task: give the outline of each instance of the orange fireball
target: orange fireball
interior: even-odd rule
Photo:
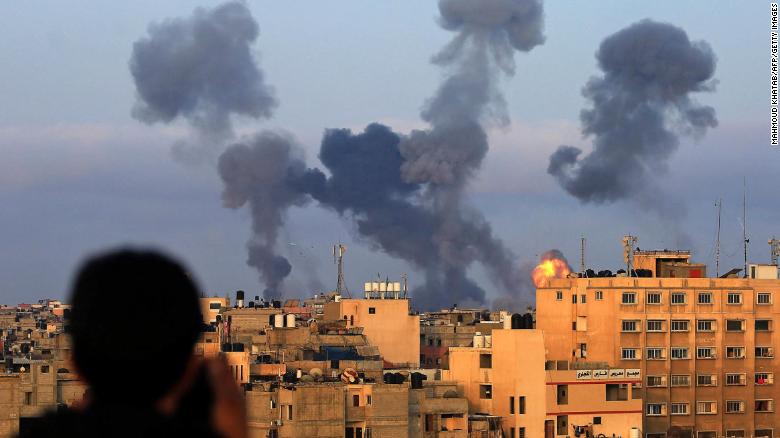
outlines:
[[[540,262],[531,273],[532,279],[536,287],[540,286],[543,280],[553,278],[565,278],[571,273],[571,269],[566,259],[560,251],[556,250],[552,250],[543,254]]]

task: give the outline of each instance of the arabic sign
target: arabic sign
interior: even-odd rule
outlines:
[[[602,379],[639,379],[641,375],[641,369],[600,369],[596,370],[578,370],[575,377],[579,380]]]

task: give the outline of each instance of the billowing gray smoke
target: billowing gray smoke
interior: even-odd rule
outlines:
[[[622,199],[652,200],[645,189],[652,180],[652,175],[665,172],[668,158],[678,148],[678,134],[702,135],[706,129],[717,125],[714,108],[697,104],[690,97],[691,93],[713,90],[716,59],[709,45],[704,41],[692,42],[682,29],[669,24],[643,20],[615,33],[603,41],[596,55],[603,76],[592,78],[584,88],[583,95],[592,102],[592,108],[581,111],[582,133],[593,138],[593,151],[582,158],[580,148],[564,145],[551,155],[548,170],[568,193],[584,202],[610,202]]]
[[[283,279],[289,275],[292,267],[286,258],[276,254],[275,249],[279,230],[283,224],[286,210],[291,206],[304,204],[310,199],[302,190],[305,185],[316,186],[307,182],[309,178],[320,178],[321,174],[312,172],[306,169],[301,150],[288,135],[268,131],[264,131],[245,141],[231,145],[219,158],[218,167],[219,173],[224,183],[222,198],[225,206],[236,209],[248,204],[252,218],[253,237],[247,245],[249,253],[247,263],[257,269],[266,288],[264,292],[265,298],[277,298],[281,296],[280,286]]]
[[[211,9],[196,9],[190,18],[172,19],[149,25],[148,36],[135,42],[130,63],[130,69],[137,89],[137,101],[133,110],[133,116],[144,123],[169,123],[179,117],[186,119],[195,131],[195,145],[180,143],[174,151],[180,154],[201,154],[206,150],[218,151],[233,134],[231,116],[238,115],[256,118],[270,117],[277,103],[273,91],[264,81],[264,75],[252,56],[251,46],[258,37],[258,26],[245,4],[240,2],[229,2]]]

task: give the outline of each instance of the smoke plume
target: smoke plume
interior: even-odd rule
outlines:
[[[174,151],[179,157],[196,159],[209,151],[219,150],[233,135],[231,116],[244,116],[254,118],[269,118],[277,104],[273,89],[265,83],[264,75],[253,58],[251,47],[259,35],[258,26],[245,4],[240,2],[229,2],[211,9],[197,8],[189,18],[171,19],[149,25],[148,36],[135,42],[129,67],[136,85],[137,100],[132,112],[135,118],[145,123],[169,123],[178,118],[184,118],[194,130],[194,139],[189,143],[183,141],[175,145]]]
[[[283,224],[288,207],[305,204],[309,199],[307,195],[302,189],[310,178],[318,179],[322,174],[308,170],[305,165],[301,150],[289,136],[274,132],[264,131],[245,141],[229,146],[219,158],[218,167],[219,173],[224,183],[222,198],[225,207],[237,209],[247,204],[251,213],[253,236],[247,245],[249,254],[247,263],[258,270],[262,281],[266,286],[264,293],[265,298],[279,298],[282,292],[280,288],[282,280],[290,274],[292,267],[286,258],[276,254],[275,248],[279,231]]]
[[[604,39],[596,55],[603,76],[591,78],[582,93],[592,104],[592,108],[581,111],[582,134],[593,137],[593,151],[583,157],[581,149],[571,146],[562,146],[550,156],[548,171],[568,193],[584,202],[604,203],[624,199],[643,201],[653,198],[645,193],[653,181],[653,175],[667,172],[667,160],[677,148],[680,134],[700,136],[709,128],[717,126],[714,108],[696,103],[689,95],[714,90],[715,56],[707,42],[690,41],[685,31],[675,26],[645,19]]]

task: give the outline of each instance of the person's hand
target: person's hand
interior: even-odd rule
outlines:
[[[212,415],[212,425],[215,431],[225,438],[246,438],[248,434],[245,400],[223,356],[218,356],[205,360],[214,396]]]

